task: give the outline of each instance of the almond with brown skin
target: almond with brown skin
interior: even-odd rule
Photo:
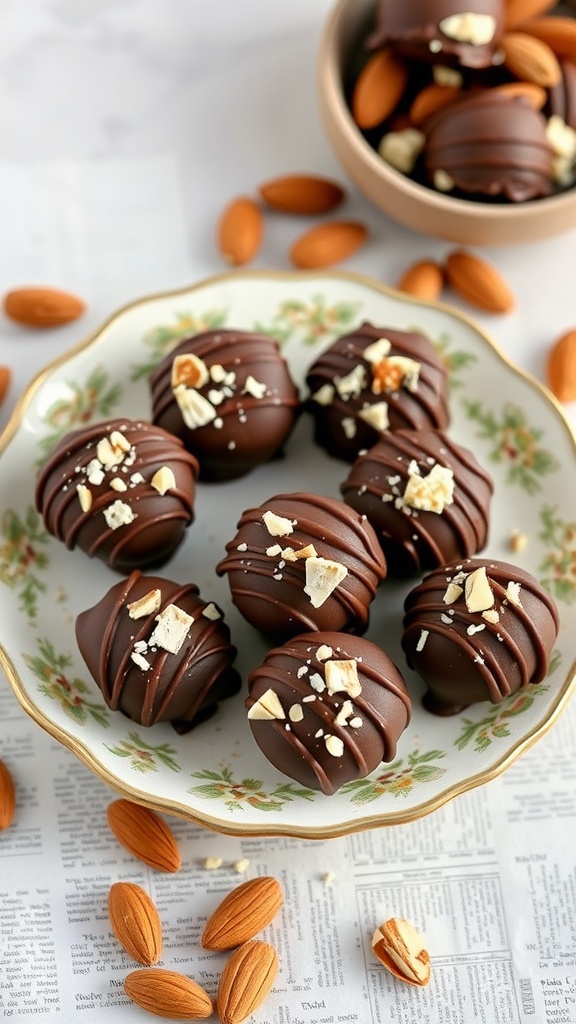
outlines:
[[[60,326],[73,321],[80,317],[85,311],[85,303],[75,295],[57,289],[40,287],[27,287],[12,290],[5,295],[3,301],[3,310],[8,317],[21,325],[38,328],[47,328]]]
[[[576,400],[576,329],[572,329],[559,337],[551,348],[548,360],[547,371],[548,386],[560,402],[570,402]]]
[[[431,83],[423,88],[417,95],[413,101],[409,111],[409,116],[412,123],[418,126],[422,124],[433,114],[455,100],[462,93],[458,86]]]
[[[396,285],[397,289],[413,296],[428,300],[434,301],[438,299],[441,293],[444,281],[444,276],[442,268],[435,261],[423,260],[414,263],[407,268],[399,279]]]
[[[200,1020],[209,1018],[214,1010],[212,1000],[202,987],[192,979],[175,971],[158,968],[148,968],[131,972],[125,979],[124,988],[127,995],[140,1007],[157,1016],[173,1020]]]
[[[278,957],[273,947],[266,942],[255,940],[244,943],[234,952],[222,972],[217,997],[217,1011],[222,1024],[241,1024],[263,1003],[273,984],[278,970]]]
[[[181,867],[181,859],[177,841],[171,830],[161,817],[151,810],[124,799],[119,799],[108,805],[107,814],[109,827],[119,842],[137,858],[151,867],[164,872],[175,872]]]
[[[9,827],[13,820],[15,812],[15,789],[12,776],[6,764],[0,758],[0,831]]]
[[[451,287],[463,298],[471,304],[487,312],[498,313],[509,312],[515,305],[514,297],[507,283],[496,269],[486,260],[464,250],[455,250],[448,255],[445,265],[446,278]]]
[[[504,7],[505,9],[505,27],[507,31],[513,30],[520,26],[525,22],[538,17],[544,14],[556,5],[556,0],[506,0]]]
[[[297,239],[290,251],[290,257],[293,264],[302,269],[320,269],[343,261],[357,251],[366,240],[368,233],[367,228],[361,222],[347,221],[333,221],[316,226]]]
[[[125,950],[140,964],[147,966],[157,963],[162,954],[162,927],[158,911],[148,894],[136,883],[118,882],[111,886],[108,898],[108,912],[111,925],[116,937]]]
[[[3,403],[7,395],[10,385],[12,376],[11,371],[7,366],[0,366],[0,405]]]
[[[382,964],[396,977],[415,986],[425,986],[430,978],[430,958],[421,937],[411,923],[401,918],[392,918],[376,929],[372,938],[372,947],[375,954]]]
[[[506,67],[513,75],[521,80],[531,82],[546,88],[552,87],[558,84],[561,78],[561,70],[557,57],[547,44],[536,38],[524,32],[512,32],[503,34],[499,44],[504,56],[504,63]]]
[[[288,175],[272,179],[262,184],[258,190],[261,197],[268,207],[285,213],[299,215],[318,215],[335,209],[342,201],[344,197],[344,190],[336,183],[328,179],[311,175]]]
[[[223,212],[219,221],[217,231],[218,248],[224,259],[231,265],[242,265],[251,261],[259,251],[263,237],[263,219],[261,209],[255,201],[248,197],[239,197],[230,203]]]
[[[274,877],[264,876],[244,882],[231,891],[218,906],[206,923],[202,937],[202,944],[204,948],[221,951],[233,948],[252,938],[272,921],[283,903],[283,893],[279,882]]]
[[[511,97],[521,97],[527,100],[534,109],[539,110],[544,106],[548,98],[546,90],[541,86],[528,82],[515,81],[517,82],[509,82],[493,87],[497,91],[503,93]]]
[[[408,73],[406,67],[391,50],[381,49],[372,55],[358,76],[353,92],[351,103],[352,115],[357,125],[364,130],[375,127],[387,118],[395,109],[406,88],[408,81]]]
[[[576,18],[557,16],[543,18],[538,18],[523,24],[522,31],[548,45],[555,55],[561,59],[576,60]]]

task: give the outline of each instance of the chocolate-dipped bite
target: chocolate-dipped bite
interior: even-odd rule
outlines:
[[[504,0],[466,0],[465,4],[458,0],[378,0],[375,28],[366,44],[372,49],[391,45],[397,51],[415,59],[434,61],[445,64],[454,63],[471,68],[487,68],[493,63],[504,24]]]

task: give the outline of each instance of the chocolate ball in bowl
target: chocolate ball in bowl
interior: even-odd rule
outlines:
[[[421,676],[428,689],[423,701],[426,708],[439,715],[455,714],[471,704],[487,701],[496,704],[522,688],[542,681],[548,673],[550,658],[559,627],[558,613],[553,599],[530,573],[509,563],[484,559],[469,559],[436,569],[410,592],[406,599],[402,644],[409,666]]]
[[[467,0],[465,5],[455,0],[415,0],[406,3],[396,0],[378,0],[375,29],[366,42],[370,49],[391,45],[398,52],[412,58],[448,64],[452,63],[471,68],[486,68],[492,65],[504,24],[504,0]]]
[[[251,672],[248,681],[249,695],[246,701],[249,722],[254,738],[264,754],[278,770],[307,787],[332,795],[345,783],[366,777],[383,761],[391,762],[396,754],[396,746],[411,717],[411,702],[402,676],[388,656],[375,644],[365,639],[328,631],[300,635],[268,653],[263,664]]]

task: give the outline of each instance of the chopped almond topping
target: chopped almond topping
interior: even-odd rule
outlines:
[[[326,734],[324,738],[326,749],[328,753],[335,757],[341,757],[344,751],[344,743],[340,738],[330,734]]]
[[[493,607],[495,600],[494,595],[487,576],[485,567],[481,566],[468,575],[465,581],[465,599],[467,610],[471,613],[482,612]]]
[[[160,589],[154,589],[149,591],[146,595],[132,602],[127,605],[129,617],[133,619],[137,619],[154,614],[160,608],[161,602],[161,593]]]
[[[287,518],[278,515],[272,511],[268,510],[263,513],[262,519],[270,535],[275,536],[286,536],[292,534],[295,523]]]
[[[184,421],[186,425],[189,429],[193,430],[206,425],[211,422],[216,418],[216,411],[213,405],[204,397],[198,392],[191,388],[188,388],[183,385],[179,385],[174,391],[174,395]]]
[[[126,484],[124,480],[118,476],[114,476],[110,481],[110,488],[120,493],[124,492],[128,489]]]
[[[103,510],[104,517],[109,528],[113,530],[117,529],[124,525],[128,525],[135,520],[137,516],[129,505],[119,500],[117,500]]]
[[[520,599],[520,593],[521,583],[510,581],[507,586],[506,591],[506,596],[509,602],[515,606],[522,607]]]
[[[390,341],[383,337],[376,340],[365,348],[362,354],[364,359],[365,359],[372,364],[378,363],[383,359],[389,355],[392,346]]]
[[[385,392],[394,392],[403,387],[412,392],[417,391],[419,374],[421,367],[420,363],[407,357],[399,356],[389,356],[372,365],[372,372],[373,376],[372,387],[373,393],[378,394]]]
[[[281,720],[286,718],[285,713],[277,694],[273,689],[269,688],[249,709],[247,715],[248,719],[257,720]]]
[[[318,557],[316,550],[313,544],[309,544],[302,548],[294,550],[294,560],[307,559],[313,557]]]
[[[251,375],[249,374],[246,378],[242,394],[246,393],[257,399],[263,398],[266,394],[268,389],[266,384],[257,380]]]
[[[143,671],[147,671],[151,669],[151,665],[143,655],[135,651],[133,651],[130,656],[132,661]]]
[[[208,603],[204,608],[201,614],[206,618],[211,621],[216,621],[223,617],[222,616],[221,613],[214,603]]]
[[[335,389],[333,385],[326,383],[319,388],[311,397],[313,401],[320,405],[325,406],[332,404],[335,393]]]
[[[362,691],[362,687],[358,675],[358,666],[355,659],[326,661],[325,668],[326,683],[328,694],[332,695],[338,692],[346,692],[350,697],[354,698],[360,695]]]
[[[343,377],[338,377],[334,378],[334,385],[340,397],[346,400],[351,397],[357,397],[366,385],[366,368],[361,364],[357,364],[348,374]]]
[[[353,417],[345,417],[342,421],[342,428],[344,432],[346,438],[350,440],[356,436],[357,430],[357,425]]]
[[[494,36],[497,25],[495,18],[488,14],[472,12],[458,12],[447,16],[439,22],[439,27],[443,34],[449,38],[473,45],[480,46],[490,43]]]
[[[325,661],[333,656],[333,649],[329,645],[323,644],[318,647],[316,652],[316,656],[317,660],[321,662]]]
[[[84,513],[88,512],[91,508],[93,499],[91,491],[85,485],[79,484],[77,487],[77,492],[81,508]]]
[[[463,588],[454,582],[450,582],[443,597],[443,602],[448,605],[452,604],[463,594]]]
[[[173,654],[177,654],[180,650],[194,621],[192,617],[174,604],[169,604],[156,618],[157,624],[149,640],[149,646],[156,645]]]
[[[117,430],[113,430],[110,435],[110,442],[113,448],[118,450],[126,454],[130,451],[131,446],[129,441],[121,431]]]
[[[97,458],[101,465],[109,469],[123,461],[125,452],[121,447],[112,445],[109,437],[104,437],[98,443],[96,448]]]
[[[185,353],[175,356],[173,361],[171,375],[171,384],[173,391],[182,386],[186,388],[197,389],[207,383],[210,378],[208,368],[205,362],[193,353]]]
[[[176,488],[176,482],[174,472],[170,467],[162,466],[154,474],[150,482],[152,487],[161,495],[163,495],[167,492]]]
[[[303,710],[300,704],[294,704],[289,708],[288,715],[292,722],[298,722],[303,720],[304,715]]]
[[[492,624],[498,624],[500,616],[497,610],[492,609],[490,610],[486,610],[482,612],[482,617],[488,622]]]
[[[412,508],[423,511],[430,511],[441,515],[446,505],[453,504],[454,478],[452,470],[436,463],[427,475],[422,477],[417,463],[413,461],[409,468],[409,476],[403,496],[403,502]]]
[[[389,425],[389,417],[388,404],[385,402],[377,402],[359,411],[358,416],[375,429],[379,431],[384,431],[388,429]]]
[[[348,571],[347,567],[338,562],[318,557],[308,557],[305,562],[306,580],[304,591],[309,597],[313,607],[318,608],[328,599],[334,590],[347,575]]]
[[[354,714],[354,707],[351,700],[345,700],[334,720],[335,724],[341,726],[345,726],[348,724],[348,720],[352,718]]]

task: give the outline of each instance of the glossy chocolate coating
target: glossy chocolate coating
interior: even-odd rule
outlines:
[[[430,570],[456,559],[467,558],[482,550],[487,543],[490,505],[493,488],[492,480],[470,451],[461,447],[440,431],[390,431],[372,448],[357,459],[341,489],[345,502],[367,516],[382,544],[389,571],[399,575],[410,575]],[[416,508],[405,502],[403,498],[413,465],[417,465],[422,477],[427,477],[436,464],[451,470],[453,475],[453,500],[438,511]]]
[[[339,500],[305,493],[275,495],[258,507],[246,510],[239,521],[237,534],[226,546],[227,554],[217,566],[218,575],[227,575],[233,601],[245,619],[263,633],[279,642],[303,632],[327,629],[360,634],[367,628],[370,604],[386,571],[385,561],[377,538],[368,521]],[[319,607],[314,607],[306,591],[306,558],[288,559],[281,552],[291,547],[295,552],[311,544],[320,558],[337,562],[346,567],[347,574]],[[262,515],[270,511],[293,522],[293,531],[283,536],[271,536]]]
[[[237,692],[240,686],[240,678],[232,666],[236,653],[220,610],[202,600],[195,585],[176,583],[156,576],[144,576],[136,570],[126,579],[116,584],[96,605],[80,614],[76,621],[76,637],[80,651],[108,706],[114,711],[119,710],[138,724],[148,727],[158,722],[172,722],[179,733],[187,731],[214,711],[218,701]],[[148,645],[160,612],[172,603],[194,619],[178,653],[171,653],[158,645]],[[139,618],[130,617],[128,606],[156,589],[161,591],[161,604],[156,610]],[[132,658],[136,645],[150,668],[145,668]],[[218,618],[207,617],[203,612],[207,610]]]
[[[440,63],[456,63],[464,67],[475,68],[485,68],[491,66],[504,23],[504,0],[466,0],[465,4],[456,0],[378,0],[375,29],[366,42],[370,50],[389,45],[399,52],[419,60],[430,60]],[[477,45],[448,36],[440,29],[440,24],[445,18],[464,13],[487,15],[494,19],[495,29],[492,39],[488,42]]]
[[[238,330],[211,330],[182,341],[160,364],[150,377],[154,422],[182,439],[187,449],[199,459],[201,480],[228,480],[243,476],[256,466],[269,460],[279,452],[291,432],[300,409],[298,391],[275,339],[268,335]],[[211,374],[221,378],[221,367],[227,376],[226,382],[211,378],[196,390],[202,398],[214,405],[214,418],[204,425],[191,428],[186,424],[172,388],[172,372],[175,358],[191,353],[203,361]],[[248,377],[265,386],[265,392],[260,398],[246,390]]]
[[[426,138],[424,157],[426,172],[432,184],[436,172],[443,171],[454,182],[455,188],[469,194],[504,198],[514,203],[549,195],[552,187],[552,151],[546,136],[546,119],[522,97],[511,97],[496,90],[483,90],[447,106],[429,119],[425,126]]]
[[[187,452],[180,441],[165,431],[146,422],[126,419],[112,419],[67,434],[51,453],[38,476],[36,488],[36,506],[43,518],[47,531],[71,549],[79,547],[91,557],[100,557],[113,569],[128,573],[132,568],[162,565],[183,541],[185,530],[194,519],[193,507],[198,466],[196,459]],[[107,469],[97,458],[98,444],[116,431],[124,436],[130,447],[117,464]],[[165,466],[173,472],[175,485],[162,495],[151,483],[152,477]],[[105,517],[112,506],[135,517],[130,521],[111,527]],[[83,512],[78,490],[79,486],[89,492],[90,508]]]
[[[425,578],[406,598],[402,644],[409,664],[423,679],[428,689],[423,706],[436,714],[451,715],[476,702],[490,701],[495,704],[528,685],[541,682],[548,672],[550,657],[558,631],[559,619],[553,599],[529,573],[511,564],[483,559],[470,559],[440,568]],[[494,606],[488,611],[497,613],[497,621],[489,621],[488,612],[469,612],[464,592],[452,604],[445,601],[449,581],[458,579],[461,572],[468,574],[484,566],[494,597]],[[519,584],[519,605],[509,598],[509,583]]]
[[[254,738],[264,754],[278,770],[307,787],[332,795],[346,782],[367,777],[382,761],[391,762],[396,754],[396,745],[411,717],[411,702],[402,676],[388,656],[373,642],[335,632],[306,633],[269,652],[262,666],[252,671],[248,679],[249,695],[245,703],[249,709],[270,688],[276,694],[284,711],[285,720],[249,720]],[[327,689],[318,690],[323,684],[326,663],[333,660],[357,660],[361,693],[352,698],[345,725],[335,720],[349,694],[341,691],[329,694]],[[342,741],[342,753],[331,754],[326,744],[328,735]],[[325,650],[318,659],[319,648],[329,647],[333,653],[327,658]]]
[[[386,403],[389,423],[388,430],[428,428],[443,429],[449,424],[446,369],[429,339],[423,334],[364,324],[354,331],[339,338],[315,360],[308,372],[306,381],[310,391],[308,406],[315,419],[315,440],[331,454],[348,461],[354,461],[360,451],[372,447],[384,433],[364,420],[362,413],[376,404]],[[388,339],[391,344],[390,356],[408,358],[420,364],[417,386],[413,391],[403,385],[390,390],[374,392],[374,365],[363,355],[369,346],[381,339]],[[346,377],[360,367],[364,373],[364,386],[355,394],[343,397],[333,383]],[[324,405],[316,397],[326,385],[333,387],[333,399]]]
[[[576,130],[576,65],[569,60],[560,61],[562,75],[559,84],[549,89],[549,96],[550,114],[559,116],[568,125]]]

